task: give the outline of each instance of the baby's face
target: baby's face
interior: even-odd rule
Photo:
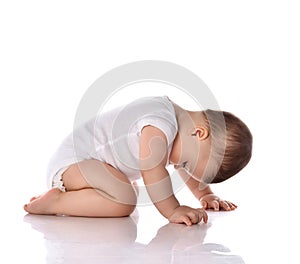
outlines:
[[[194,178],[198,180],[204,180],[204,176],[206,178],[207,173],[209,172],[208,163],[210,155],[210,140],[200,141],[196,138],[198,137],[193,137],[189,136],[191,137],[182,138],[181,153],[180,160],[179,158],[178,164],[174,165],[175,169],[183,168]]]
[[[184,168],[187,173],[192,177],[197,180],[200,181],[204,180],[205,176],[206,169],[207,167],[208,161],[206,158],[200,157],[197,159],[192,158],[183,162],[179,167]]]

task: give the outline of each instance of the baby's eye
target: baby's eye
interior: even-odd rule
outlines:
[[[192,172],[191,174],[190,170],[188,166],[188,162],[187,161],[182,163],[182,167],[188,174],[192,176]]]

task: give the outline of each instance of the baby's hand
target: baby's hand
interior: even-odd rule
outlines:
[[[236,209],[237,207],[236,205],[228,201],[220,199],[219,197],[213,194],[206,194],[208,195],[204,195],[200,200],[201,206],[202,204],[203,209],[213,209],[216,211],[223,210],[230,211]]]
[[[184,223],[189,226],[199,223],[203,218],[203,220],[206,224],[208,219],[207,213],[204,210],[200,208],[196,209],[186,206],[178,206],[174,211],[169,217],[168,220],[172,223]]]

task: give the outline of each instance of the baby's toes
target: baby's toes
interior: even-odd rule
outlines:
[[[35,196],[30,199],[30,203],[31,202],[39,198],[41,196],[39,195],[40,196]]]
[[[24,207],[23,207],[25,211],[29,213],[35,214],[39,213],[38,212],[37,208],[38,209],[39,200],[35,199],[29,203],[24,205]]]
[[[28,208],[28,204],[25,204],[23,207],[26,212],[30,213],[30,209]]]

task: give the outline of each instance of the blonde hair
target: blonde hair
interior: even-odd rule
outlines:
[[[237,117],[229,112],[212,110],[209,109],[202,112],[206,119],[211,140],[211,155],[210,157],[217,167],[215,175],[211,175],[209,179],[208,178],[209,183],[218,183],[226,180],[236,174],[246,166],[251,159],[252,151],[252,142],[253,140],[252,135],[248,127]]]

